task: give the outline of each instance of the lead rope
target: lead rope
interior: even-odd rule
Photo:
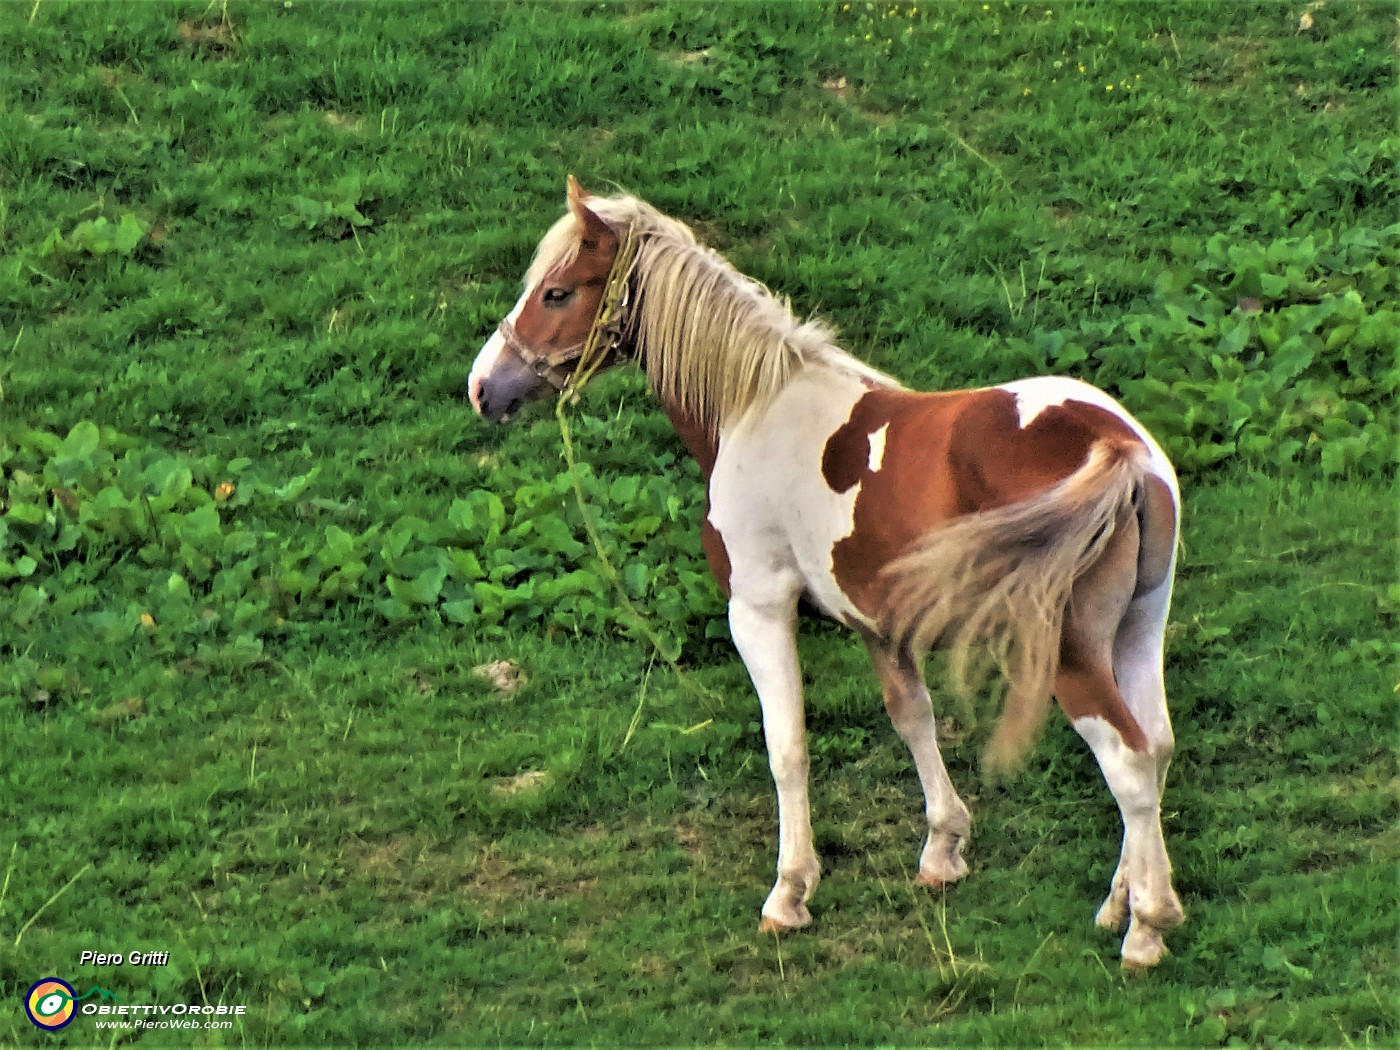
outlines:
[[[607,579],[630,620],[645,636],[655,652],[672,671],[684,689],[700,700],[707,713],[713,715],[723,701],[712,692],[692,679],[668,653],[660,636],[627,595],[620,575],[608,556],[583,490],[565,407],[578,401],[581,390],[592,377],[615,346],[615,341],[600,353],[604,335],[618,318],[618,311],[626,305],[627,288],[639,249],[639,239],[631,228],[621,243],[606,283],[599,310],[572,375],[556,400],[555,415],[560,430],[563,452],[575,498],[587,535]],[[641,709],[640,702],[623,746],[630,740]],[[714,720],[710,718],[684,731],[693,732],[706,728]],[[620,339],[620,333],[613,333],[613,340]]]

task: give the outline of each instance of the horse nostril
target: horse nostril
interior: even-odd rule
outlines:
[[[495,400],[493,396],[492,385],[483,379],[478,379],[473,388],[473,403],[479,415],[496,422],[498,418]]]
[[[519,398],[510,400],[502,406],[498,397],[493,398],[491,386],[483,381],[476,388],[476,395],[474,403],[479,415],[494,422],[501,423],[507,422],[521,406],[523,399]]]

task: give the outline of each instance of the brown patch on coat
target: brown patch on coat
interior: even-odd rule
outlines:
[[[848,420],[829,437],[822,455],[823,477],[838,494],[859,483],[852,533],[835,544],[832,551],[833,575],[858,609],[879,622],[888,585],[882,569],[936,527],[958,516],[1003,506],[1035,495],[1079,469],[1095,441],[1110,440],[1139,444],[1137,436],[1118,416],[1095,405],[1073,401],[1045,408],[1022,429],[1014,393],[994,388],[948,393],[923,393],[877,388],[864,395],[854,406]],[[887,426],[880,470],[869,470],[870,435]]]
[[[822,452],[823,479],[838,494],[859,485],[854,510],[852,533],[832,546],[832,569],[839,586],[862,612],[878,621],[885,587],[882,568],[933,526],[958,512],[951,489],[940,479],[947,475],[948,438],[955,415],[969,394],[915,394],[901,390],[873,389],[856,402],[847,421],[830,436]],[[884,454],[879,472],[869,470],[870,435],[886,428]]]
[[[667,400],[661,399],[661,407],[676,431],[681,440],[698,464],[708,486],[718,454],[718,439],[710,433],[709,429],[688,412]]]
[[[871,395],[866,395],[853,408],[851,417],[829,438],[823,450],[822,465],[823,477],[832,491],[839,494],[847,491],[861,480],[862,474],[867,473],[870,448],[870,437],[883,426],[874,403],[863,413],[860,407],[869,401]]]
[[[1029,498],[1075,472],[1083,464],[1093,443],[1103,440],[1130,445],[1141,445],[1135,433],[1120,417],[1098,406],[1071,400],[1044,408],[1022,429],[1015,395],[1004,390],[984,391],[995,396],[978,400],[958,418],[950,444],[950,466],[965,512],[989,509]]]
[[[726,599],[730,594],[731,562],[721,533],[708,518],[710,508],[709,483],[718,454],[718,439],[693,416],[675,404],[663,399],[661,406],[680,438],[699,465],[706,482],[705,515],[701,523],[701,543],[713,575]]]
[[[731,593],[730,579],[732,570],[728,553],[721,533],[708,519],[709,502],[707,497],[706,504],[706,517],[701,524],[701,543],[709,565],[722,593],[727,599]]]
[[[1118,688],[1110,665],[1100,660],[1081,659],[1062,650],[1061,664],[1054,682],[1054,697],[1070,720],[1094,716],[1102,718],[1115,728],[1126,746],[1137,752],[1146,752],[1149,746],[1146,736],[1126,704]]]

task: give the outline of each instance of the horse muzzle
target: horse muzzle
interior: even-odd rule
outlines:
[[[483,417],[497,423],[506,423],[514,416],[531,396],[546,387],[535,373],[526,366],[510,361],[504,363],[490,374],[469,381],[469,395],[476,411]]]
[[[546,372],[543,356],[528,350],[522,355],[523,344],[509,322],[503,322],[480,351],[468,377],[467,391],[471,404],[479,415],[498,423],[508,422],[532,395],[541,391],[546,384],[551,386],[562,385],[563,377],[556,382]]]

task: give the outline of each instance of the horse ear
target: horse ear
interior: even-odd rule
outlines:
[[[567,178],[567,198],[569,208],[581,225],[582,229],[582,240],[585,248],[594,248],[613,234],[610,228],[586,203],[587,193],[571,173]]]
[[[589,195],[574,176],[570,172],[567,176],[567,197],[569,208],[577,215],[580,209],[585,207],[584,200]]]

